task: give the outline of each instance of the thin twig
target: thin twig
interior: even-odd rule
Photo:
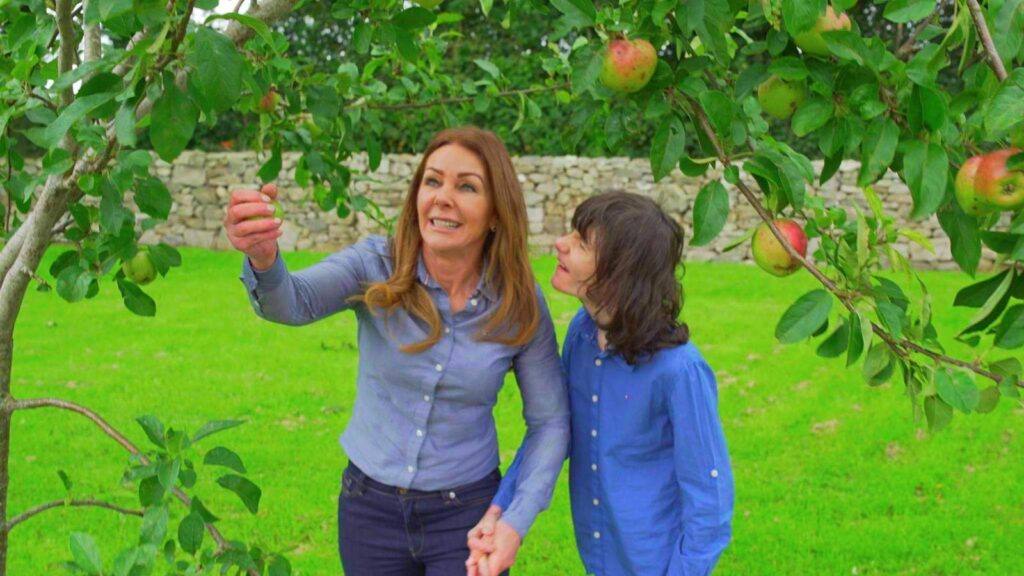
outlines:
[[[796,260],[830,292],[834,294],[849,311],[856,312],[856,308],[850,297],[838,288],[835,283],[813,264],[797,252],[774,224],[772,214],[763,206],[754,193],[742,180],[738,180],[736,186],[748,202],[767,225],[789,256]],[[875,323],[871,322],[872,330],[895,351],[911,350],[929,357],[935,361],[967,369],[996,382],[1002,382],[1003,377],[970,363],[938,353],[909,340],[895,338]],[[725,153],[700,104],[692,99],[688,100],[702,130],[714,147],[724,167],[731,166],[731,160]],[[1024,382],[1017,381],[1017,386],[1024,389]]]
[[[68,506],[73,507],[96,507],[108,509],[122,514],[140,517],[144,517],[144,511],[126,508],[102,501],[91,499],[79,500],[66,501],[62,500],[50,502],[37,506],[19,515],[14,517],[3,526],[0,530],[10,531],[16,526],[34,516],[51,509]]]
[[[59,399],[49,398],[39,398],[35,399],[19,400],[8,402],[2,409],[12,412],[19,410],[43,408],[57,408],[77,413],[89,419],[107,435],[137,458],[141,464],[147,465],[151,462],[146,455],[126,437],[107,422],[97,413],[81,405]],[[216,527],[206,522],[207,531],[218,545],[218,552],[222,551],[227,549],[227,543]],[[176,498],[188,508],[191,504],[191,498],[178,488],[176,487],[171,490]]]
[[[1002,81],[1007,78],[1007,73],[1001,58],[995,46],[991,36],[981,8],[977,0],[966,0],[974,23],[986,52],[988,59],[990,65],[999,80]]]

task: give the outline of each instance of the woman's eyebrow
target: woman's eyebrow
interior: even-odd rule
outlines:
[[[483,181],[483,177],[477,173],[473,172],[462,172],[457,174],[460,177],[474,176],[482,181]],[[444,171],[434,167],[428,165],[427,170],[435,172],[443,176],[444,175]]]

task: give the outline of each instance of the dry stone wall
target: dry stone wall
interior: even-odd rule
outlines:
[[[711,173],[702,178],[690,178],[676,171],[655,184],[646,159],[521,156],[514,159],[527,204],[531,246],[537,253],[551,253],[554,239],[567,231],[574,206],[591,194],[618,188],[651,196],[684,225],[688,239],[691,228],[691,207],[698,191]],[[144,235],[143,242],[165,241],[171,244],[230,249],[221,223],[231,189],[255,186],[260,161],[254,153],[206,153],[187,150],[172,165],[157,160],[157,175],[167,182],[176,203],[168,221]],[[301,189],[293,180],[297,154],[285,154],[279,186],[286,217],[281,245],[284,251],[299,250],[332,251],[382,229],[361,213],[342,219],[335,214],[321,212],[313,200],[310,191]],[[374,199],[389,217],[397,213],[419,158],[411,155],[385,155],[378,170],[353,179],[353,189]],[[686,260],[750,261],[749,243],[727,252],[722,249],[758,222],[756,214],[728,184],[733,208],[722,234],[710,246],[687,247]],[[896,247],[921,268],[955,269],[948,240],[934,217],[924,221],[900,224],[919,230],[934,243],[934,254],[909,241]],[[815,191],[827,205],[842,207],[852,213],[853,204],[864,206],[863,195],[855,183],[859,164],[847,160],[834,178]],[[904,221],[910,213],[912,201],[908,188],[891,172],[874,186],[888,211]],[[366,172],[366,157],[355,157],[350,164],[355,175]],[[985,252],[983,266],[991,264],[994,255]]]

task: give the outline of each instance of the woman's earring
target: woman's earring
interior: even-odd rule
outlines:
[[[490,226],[490,230],[492,233],[496,232],[497,228],[497,225],[495,224]]]

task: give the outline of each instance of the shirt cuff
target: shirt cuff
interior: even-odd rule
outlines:
[[[513,502],[512,506],[502,514],[501,520],[510,525],[519,535],[521,540],[525,540],[526,535],[540,511],[538,508],[518,502]]]
[[[265,290],[271,290],[281,284],[287,276],[287,269],[279,252],[273,264],[269,269],[262,271],[258,271],[253,268],[248,257],[244,258],[242,273],[240,279],[252,294],[253,293],[258,285]]]

